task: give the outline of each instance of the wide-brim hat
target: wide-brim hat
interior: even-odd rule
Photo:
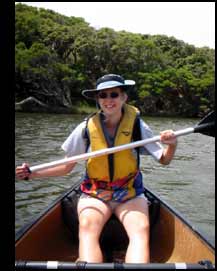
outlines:
[[[120,87],[126,91],[127,91],[127,89],[135,85],[135,81],[131,80],[124,80],[124,78],[122,76],[114,74],[108,74],[99,78],[96,83],[96,87],[95,89],[91,89],[83,90],[82,93],[83,96],[90,99],[94,99],[96,98],[96,94],[100,92],[102,90],[104,90],[116,87]]]

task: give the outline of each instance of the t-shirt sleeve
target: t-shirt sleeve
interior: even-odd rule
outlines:
[[[140,154],[148,155],[152,155],[157,161],[159,161],[162,155],[164,149],[162,145],[158,142],[154,142],[152,143],[146,144],[142,147],[140,149]],[[143,139],[147,139],[153,137],[153,133],[152,131],[146,123],[141,119],[140,120],[141,137],[142,141]]]
[[[61,147],[65,152],[67,157],[71,157],[72,156],[81,154],[86,152],[86,143],[83,135],[85,127],[86,127],[86,123],[85,121],[81,123],[75,128],[64,142]]]

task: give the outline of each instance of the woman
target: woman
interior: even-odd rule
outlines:
[[[125,262],[130,263],[146,263],[150,261],[149,248],[149,226],[148,203],[143,193],[143,186],[142,175],[139,169],[139,152],[145,154],[151,154],[156,160],[165,165],[170,163],[174,155],[177,143],[177,141],[172,130],[161,132],[161,142],[168,146],[164,149],[160,143],[153,143],[147,144],[139,150],[127,150],[95,158],[90,158],[86,164],[86,173],[80,188],[82,193],[78,202],[79,232],[79,260],[90,262],[103,262],[103,255],[99,243],[100,235],[105,224],[113,213],[117,216],[125,228],[129,238],[129,243],[125,258]],[[85,90],[81,93],[88,98],[95,99],[100,110],[80,124],[75,129],[62,145],[67,157],[86,152],[129,143],[134,140],[134,135],[139,133],[142,139],[152,137],[152,133],[148,126],[139,117],[139,112],[137,108],[126,104],[127,98],[127,90],[136,83],[131,80],[124,80],[121,76],[113,74],[108,74],[98,79],[96,85],[96,89],[89,90]],[[39,178],[51,176],[60,176],[71,172],[76,163],[62,165],[32,173],[30,172],[28,164],[25,163],[16,169],[16,174],[19,179],[32,178]]]

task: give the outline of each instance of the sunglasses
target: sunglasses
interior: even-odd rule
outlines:
[[[100,99],[105,99],[109,97],[113,99],[117,98],[118,96],[119,98],[120,93],[116,92],[111,92],[110,94],[105,92],[101,92],[103,93],[99,93],[98,96]]]

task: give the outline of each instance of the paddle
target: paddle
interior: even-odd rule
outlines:
[[[160,141],[160,136],[154,136],[154,137],[147,139],[137,141],[127,144],[109,148],[103,149],[100,150],[82,154],[67,158],[61,159],[56,161],[45,163],[43,164],[30,167],[31,172],[34,172],[43,169],[45,169],[60,165],[67,164],[73,162],[77,162],[91,158],[94,158],[99,156],[106,155],[120,151],[122,151],[128,149],[134,148],[155,142]],[[215,137],[215,132],[214,128],[215,124],[215,112],[213,111],[203,118],[199,123],[199,124],[194,127],[192,127],[181,130],[174,132],[176,137],[183,135],[186,135],[192,133],[200,133],[211,136]]]
[[[214,130],[215,122],[215,111],[213,111],[208,114],[199,122],[198,126],[199,130],[200,130],[200,126],[201,128],[204,123],[205,127],[207,123],[207,128],[201,129],[201,131],[199,131],[201,133],[205,135],[206,135],[210,136],[215,137],[215,128]],[[196,133],[197,131],[197,127],[195,127]],[[212,124],[211,128],[209,124],[210,123]]]
[[[43,261],[19,260],[15,262],[15,270],[31,270],[35,269],[40,270],[54,269],[61,270],[67,270],[65,269],[75,270],[79,269],[86,270],[105,270],[105,269],[109,270],[113,270],[120,269],[124,270],[128,269],[133,270],[168,269],[192,269],[196,270],[201,269],[215,269],[215,265],[211,261],[207,260],[200,261],[197,263],[184,263],[180,262],[174,263],[149,263],[145,264],[141,263],[124,263],[120,262],[110,263],[89,263],[84,261],[72,262],[48,261]]]

